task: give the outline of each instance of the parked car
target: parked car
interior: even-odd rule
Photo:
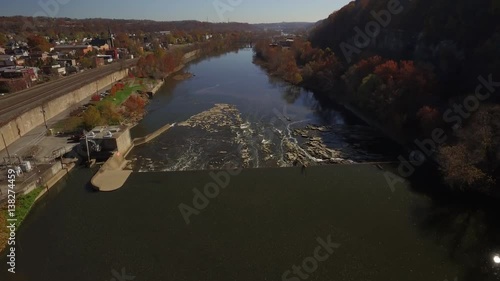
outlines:
[[[70,140],[74,142],[80,142],[81,139],[84,138],[85,134],[84,136],[83,132],[78,133],[74,134],[70,137],[69,141]]]

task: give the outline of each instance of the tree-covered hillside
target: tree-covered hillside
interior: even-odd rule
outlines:
[[[485,191],[499,190],[493,187],[500,186],[500,0],[469,1],[465,0],[359,0],[350,3],[321,22],[311,31],[308,41],[297,39],[291,48],[278,48],[261,41],[255,48],[256,56],[272,72],[290,82],[313,89],[319,95],[337,101],[341,100],[394,133],[403,137],[410,147],[417,147],[426,157],[437,161],[443,173],[443,178],[450,186]]]

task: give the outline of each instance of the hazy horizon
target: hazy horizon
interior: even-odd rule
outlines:
[[[177,21],[190,20],[214,22],[235,22],[256,24],[263,23],[302,22],[316,22],[328,17],[333,12],[351,1],[343,0],[332,1],[324,0],[319,0],[312,2],[307,2],[300,0],[290,0],[286,1],[278,0],[267,1],[263,0],[202,0],[182,1],[178,0],[166,2],[162,2],[158,0],[145,0],[140,3],[130,0],[110,0],[105,2],[94,0],[81,1],[71,0],[49,0],[45,1],[29,0],[20,0],[6,4],[0,12],[0,16],[36,16],[61,17],[77,19],[102,18],[111,19],[170,21]]]

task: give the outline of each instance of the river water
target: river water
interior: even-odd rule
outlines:
[[[191,66],[186,70],[196,75],[187,81],[177,82],[170,79],[155,97],[149,107],[149,114],[132,132],[133,136],[141,136],[152,132],[167,123],[181,124],[196,114],[203,114],[195,121],[201,126],[177,126],[147,145],[134,149],[128,158],[134,162],[133,167],[135,171],[164,171],[197,170],[239,167],[251,168],[292,166],[294,161],[286,157],[289,153],[302,156],[304,164],[319,164],[330,162],[331,158],[357,162],[378,161],[390,161],[396,157],[397,149],[376,131],[360,122],[340,107],[326,106],[317,101],[313,94],[269,76],[259,67],[252,63],[252,49],[244,49],[221,57],[205,60]],[[329,157],[321,157],[307,150],[313,148],[306,142],[315,137],[321,139],[320,143],[328,147],[334,155]],[[232,117],[225,126],[220,126],[222,122],[212,110],[217,104],[234,105],[234,110],[222,112],[221,117]],[[316,127],[329,126],[320,130],[307,130],[308,124]],[[301,132],[293,132],[298,129],[307,131]],[[239,148],[244,149],[243,156]]]
[[[149,115],[132,131],[135,136],[147,135],[167,123],[177,123],[174,128],[151,143],[134,150],[130,157],[135,171],[122,189],[112,193],[95,193],[87,184],[95,171],[80,168],[54,187],[33,209],[19,230],[17,237],[17,274],[7,274],[5,252],[0,259],[2,266],[0,280],[256,280],[403,280],[468,281],[499,280],[500,268],[492,260],[500,251],[499,206],[484,200],[462,199],[423,191],[439,187],[430,176],[422,176],[415,181],[399,183],[391,190],[384,173],[394,169],[392,165],[375,166],[367,162],[393,160],[397,151],[392,144],[341,109],[325,106],[315,100],[312,94],[274,80],[253,63],[250,49],[192,64],[188,70],[197,76],[182,82],[168,81],[149,106]],[[356,161],[356,165],[324,165],[304,144],[312,138],[319,138],[343,163]],[[295,167],[285,155],[295,148],[313,164],[307,168]],[[240,173],[230,170],[207,171],[212,168],[232,168],[238,166],[248,166]],[[190,216],[181,213],[180,208],[196,208]],[[314,129],[293,134],[296,129],[303,130],[312,124]],[[206,189],[210,197],[196,195]],[[333,246],[324,248],[329,240]]]

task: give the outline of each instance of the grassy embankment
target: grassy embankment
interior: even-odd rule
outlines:
[[[43,187],[39,187],[27,194],[16,198],[16,206],[15,213],[17,221],[16,224],[16,231],[24,220],[35,203],[35,201],[39,194],[43,191]],[[7,220],[8,216],[7,207],[7,202],[0,207],[1,210],[0,215],[0,253],[4,248],[8,240],[9,236],[9,231],[7,228]]]
[[[124,85],[123,89],[117,91],[114,95],[110,95],[100,101],[90,101],[95,107],[100,109],[104,108],[109,109],[105,104],[111,104],[116,107],[120,107],[132,94],[138,91],[144,90],[146,87],[143,85],[154,85],[157,81],[151,81],[147,79],[138,78],[128,82],[124,82]],[[69,117],[58,122],[53,126],[54,132],[60,132],[66,134],[71,134],[80,131],[86,127],[85,121],[83,116],[86,110],[76,109],[71,112]]]

